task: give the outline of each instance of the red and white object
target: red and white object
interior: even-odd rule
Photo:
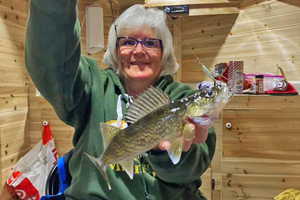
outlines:
[[[43,139],[38,143],[24,156],[19,160],[12,170],[7,180],[7,184],[13,188],[20,199],[31,200],[39,200],[41,196],[45,196],[45,187],[48,175],[51,170],[56,163],[58,156],[55,147],[54,140],[51,135],[51,132],[49,127],[48,122],[44,122],[43,137]]]
[[[243,92],[243,76],[244,62],[242,61],[231,61],[229,62],[228,77],[228,82],[229,90],[235,94],[242,94]]]

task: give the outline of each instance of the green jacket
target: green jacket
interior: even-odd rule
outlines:
[[[26,33],[26,66],[31,77],[38,89],[54,108],[59,118],[67,124],[75,128],[75,133],[73,139],[75,150],[70,162],[69,168],[72,178],[72,182],[65,192],[66,199],[91,200],[95,199],[116,200],[194,200],[204,199],[198,189],[201,184],[200,177],[208,167],[214,153],[216,140],[214,131],[210,129],[208,138],[205,143],[191,146],[189,152],[184,152],[180,161],[176,166],[172,163],[166,152],[147,152],[134,159],[134,177],[132,181],[118,164],[111,165],[108,170],[108,176],[113,190],[109,190],[104,179],[96,168],[83,153],[84,152],[96,157],[100,156],[103,151],[102,137],[99,128],[99,123],[117,119],[117,103],[119,95],[125,97],[121,100],[123,116],[126,111],[126,102],[125,92],[119,78],[111,69],[99,70],[95,61],[87,57],[81,55],[80,44],[80,31],[77,17],[76,0],[30,0],[30,13]],[[157,86],[170,96],[173,100],[185,97],[193,93],[188,86],[173,81],[172,76],[165,76],[158,81]]]

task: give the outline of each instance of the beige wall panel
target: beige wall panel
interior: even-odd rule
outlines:
[[[26,97],[3,97],[5,98],[0,98],[0,113],[4,112],[8,112],[18,110],[27,110],[28,108],[28,98]]]
[[[238,197],[250,197],[254,199],[260,199],[267,198],[271,199],[277,195],[282,191],[286,189],[293,188],[299,188],[300,184],[299,180],[300,176],[284,176],[280,175],[278,176],[274,175],[270,176],[264,175],[243,175],[229,174],[223,176],[223,184],[224,188],[223,199],[241,199]],[[255,190],[260,190],[261,192],[254,193]],[[235,190],[237,192],[231,192]],[[259,185],[257,184],[259,181]]]
[[[226,157],[252,158],[269,159],[289,160],[300,160],[299,149],[287,149],[289,150],[283,149],[278,149],[256,148],[256,149],[249,147],[245,147],[241,149],[240,147],[226,147],[223,151],[223,158]]]
[[[24,42],[14,41],[5,38],[1,38],[0,36],[0,53],[11,54],[18,55],[22,55],[24,54],[24,50],[25,46],[24,47]]]
[[[2,143],[4,143],[9,142],[18,138],[23,138],[29,135],[25,132],[25,122],[23,119],[23,122],[16,123],[11,125],[7,125],[3,127],[0,127],[1,144]]]
[[[274,175],[280,175],[284,174],[289,175],[300,175],[300,170],[299,172],[300,165],[300,161],[294,160],[296,161],[288,161],[264,159],[264,160],[259,159],[230,158],[224,158],[223,161],[223,173],[226,174],[249,174]]]
[[[0,127],[5,127],[11,125],[22,123],[22,122],[25,123],[27,116],[28,110],[26,109],[22,110],[16,110],[16,111],[0,113]],[[1,138],[3,136],[1,135],[0,135]]]
[[[14,97],[27,96],[28,94],[28,87],[26,86],[7,87],[1,85],[0,88],[0,97]]]
[[[275,118],[282,119],[292,119],[297,118],[295,119],[300,119],[300,110],[299,108],[291,109],[288,108],[283,110],[279,109],[253,109],[237,110],[239,109],[233,110],[235,109],[230,110],[226,110],[225,114],[224,112],[223,114],[224,118],[237,119],[243,118],[244,119],[262,119],[266,118],[271,119]],[[293,113],[292,115],[290,114]]]
[[[26,85],[28,81],[28,76],[24,70],[16,69],[4,68],[0,67],[1,78],[0,81],[1,86],[11,87],[22,86],[26,86]]]
[[[24,70],[25,64],[24,58],[23,55],[17,55],[2,53],[0,53],[0,57],[1,61],[0,63],[0,67],[14,69]],[[26,73],[27,75],[27,72]]]
[[[23,41],[25,37],[25,33],[24,29],[13,27],[15,26],[0,23],[0,37],[10,39],[12,40]]]
[[[223,199],[230,200],[239,200],[243,199],[252,200],[273,200],[273,197],[277,196],[279,194],[283,191],[283,189],[279,189],[259,188],[247,188],[239,187],[235,187],[233,188],[229,188],[224,191],[222,200]]]
[[[28,1],[26,0],[12,0],[8,1],[1,1],[0,6],[0,10],[4,10],[3,11],[16,14],[21,15],[24,17],[27,17],[27,9],[25,9],[29,6],[27,5]]]
[[[25,30],[26,21],[26,17],[16,14],[12,12],[9,12],[0,10],[0,23],[6,24],[6,25]]]
[[[29,80],[28,75],[24,67],[24,45],[25,29],[27,14],[27,0],[2,0],[0,3],[0,82],[0,143],[1,153],[0,174],[0,180],[4,183],[11,169],[20,157],[23,154],[28,151],[30,144],[26,125],[28,110],[28,89],[27,85]],[[2,191],[2,187],[0,187],[0,194]]]
[[[16,153],[24,149],[27,149],[30,145],[30,138],[28,137],[24,137],[26,138],[19,138],[12,140],[11,140],[8,142],[1,143],[1,154],[3,157],[6,156]]]
[[[1,160],[2,164],[2,168],[4,169],[8,169],[13,167],[18,161],[21,157],[25,155],[30,149],[31,148],[26,148],[28,149],[24,149],[16,153],[14,153],[8,156],[2,158]]]
[[[195,53],[205,65],[212,70],[213,66],[219,62],[227,62],[231,60],[244,60],[244,71],[247,73],[276,73],[277,66],[283,67],[288,80],[298,80],[300,76],[300,63],[298,57],[300,50],[299,29],[300,7],[300,2],[295,0],[283,1],[256,1],[246,0],[242,3],[240,15],[222,15],[210,16],[184,17],[182,21],[185,21],[183,31],[183,61],[183,82],[198,82],[204,79],[207,80],[196,60]]]
[[[277,96],[257,95],[259,96],[253,95],[242,95],[244,96],[233,97],[233,98],[225,107],[225,109],[276,109],[282,108],[285,109],[299,109],[300,101],[300,96],[292,96],[288,97],[282,96]]]
[[[258,1],[254,0],[243,0],[241,4],[240,5],[242,12],[240,12],[240,16],[237,22],[242,21],[258,20],[264,18],[283,15],[289,13],[299,12],[300,1],[296,0],[267,0],[269,1],[261,0]]]

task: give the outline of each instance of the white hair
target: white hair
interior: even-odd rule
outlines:
[[[162,55],[160,77],[164,75],[174,75],[178,69],[178,65],[174,54],[173,41],[172,36],[165,22],[166,16],[164,12],[155,8],[144,8],[144,6],[138,4],[132,6],[126,10],[117,18],[115,22],[117,32],[116,34],[114,24],[112,24],[109,31],[108,40],[108,46],[103,58],[103,63],[107,65],[108,67],[113,69],[118,74],[118,68],[116,50],[117,35],[120,36],[129,30],[140,30],[142,26],[146,25],[147,28],[155,30],[156,39],[157,38],[162,40]]]

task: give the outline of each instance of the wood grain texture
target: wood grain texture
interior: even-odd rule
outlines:
[[[285,190],[291,188],[299,188],[300,168],[299,155],[300,127],[299,123],[300,117],[300,112],[299,96],[279,97],[281,96],[235,96],[223,111],[222,126],[222,139],[223,147],[222,170],[222,199],[229,199],[236,200],[244,198],[251,199],[271,199]],[[226,123],[230,123],[232,128],[226,128]]]
[[[203,80],[207,80],[196,60],[196,56],[209,68],[212,70],[215,64],[221,62],[228,62],[231,60],[244,60],[244,69],[245,73],[276,73],[277,66],[281,66],[287,74],[288,80],[299,80],[300,74],[300,64],[299,59],[300,47],[299,33],[300,2],[296,0],[276,1],[277,0],[267,1],[244,0],[241,4],[240,9],[240,14],[224,15],[213,15],[189,17],[183,17],[182,65],[183,69],[182,82],[199,82]]]
[[[0,193],[2,193],[2,186],[7,178],[13,166],[14,166],[21,156],[28,152],[30,145],[29,135],[27,123],[28,105],[28,85],[29,79],[28,74],[25,69],[24,58],[25,28],[27,16],[27,1],[21,0],[11,0],[9,1],[0,1],[0,84],[0,153],[1,157],[0,168],[0,181],[1,179]],[[4,198],[2,194],[0,198]],[[7,191],[3,191],[4,194]]]

